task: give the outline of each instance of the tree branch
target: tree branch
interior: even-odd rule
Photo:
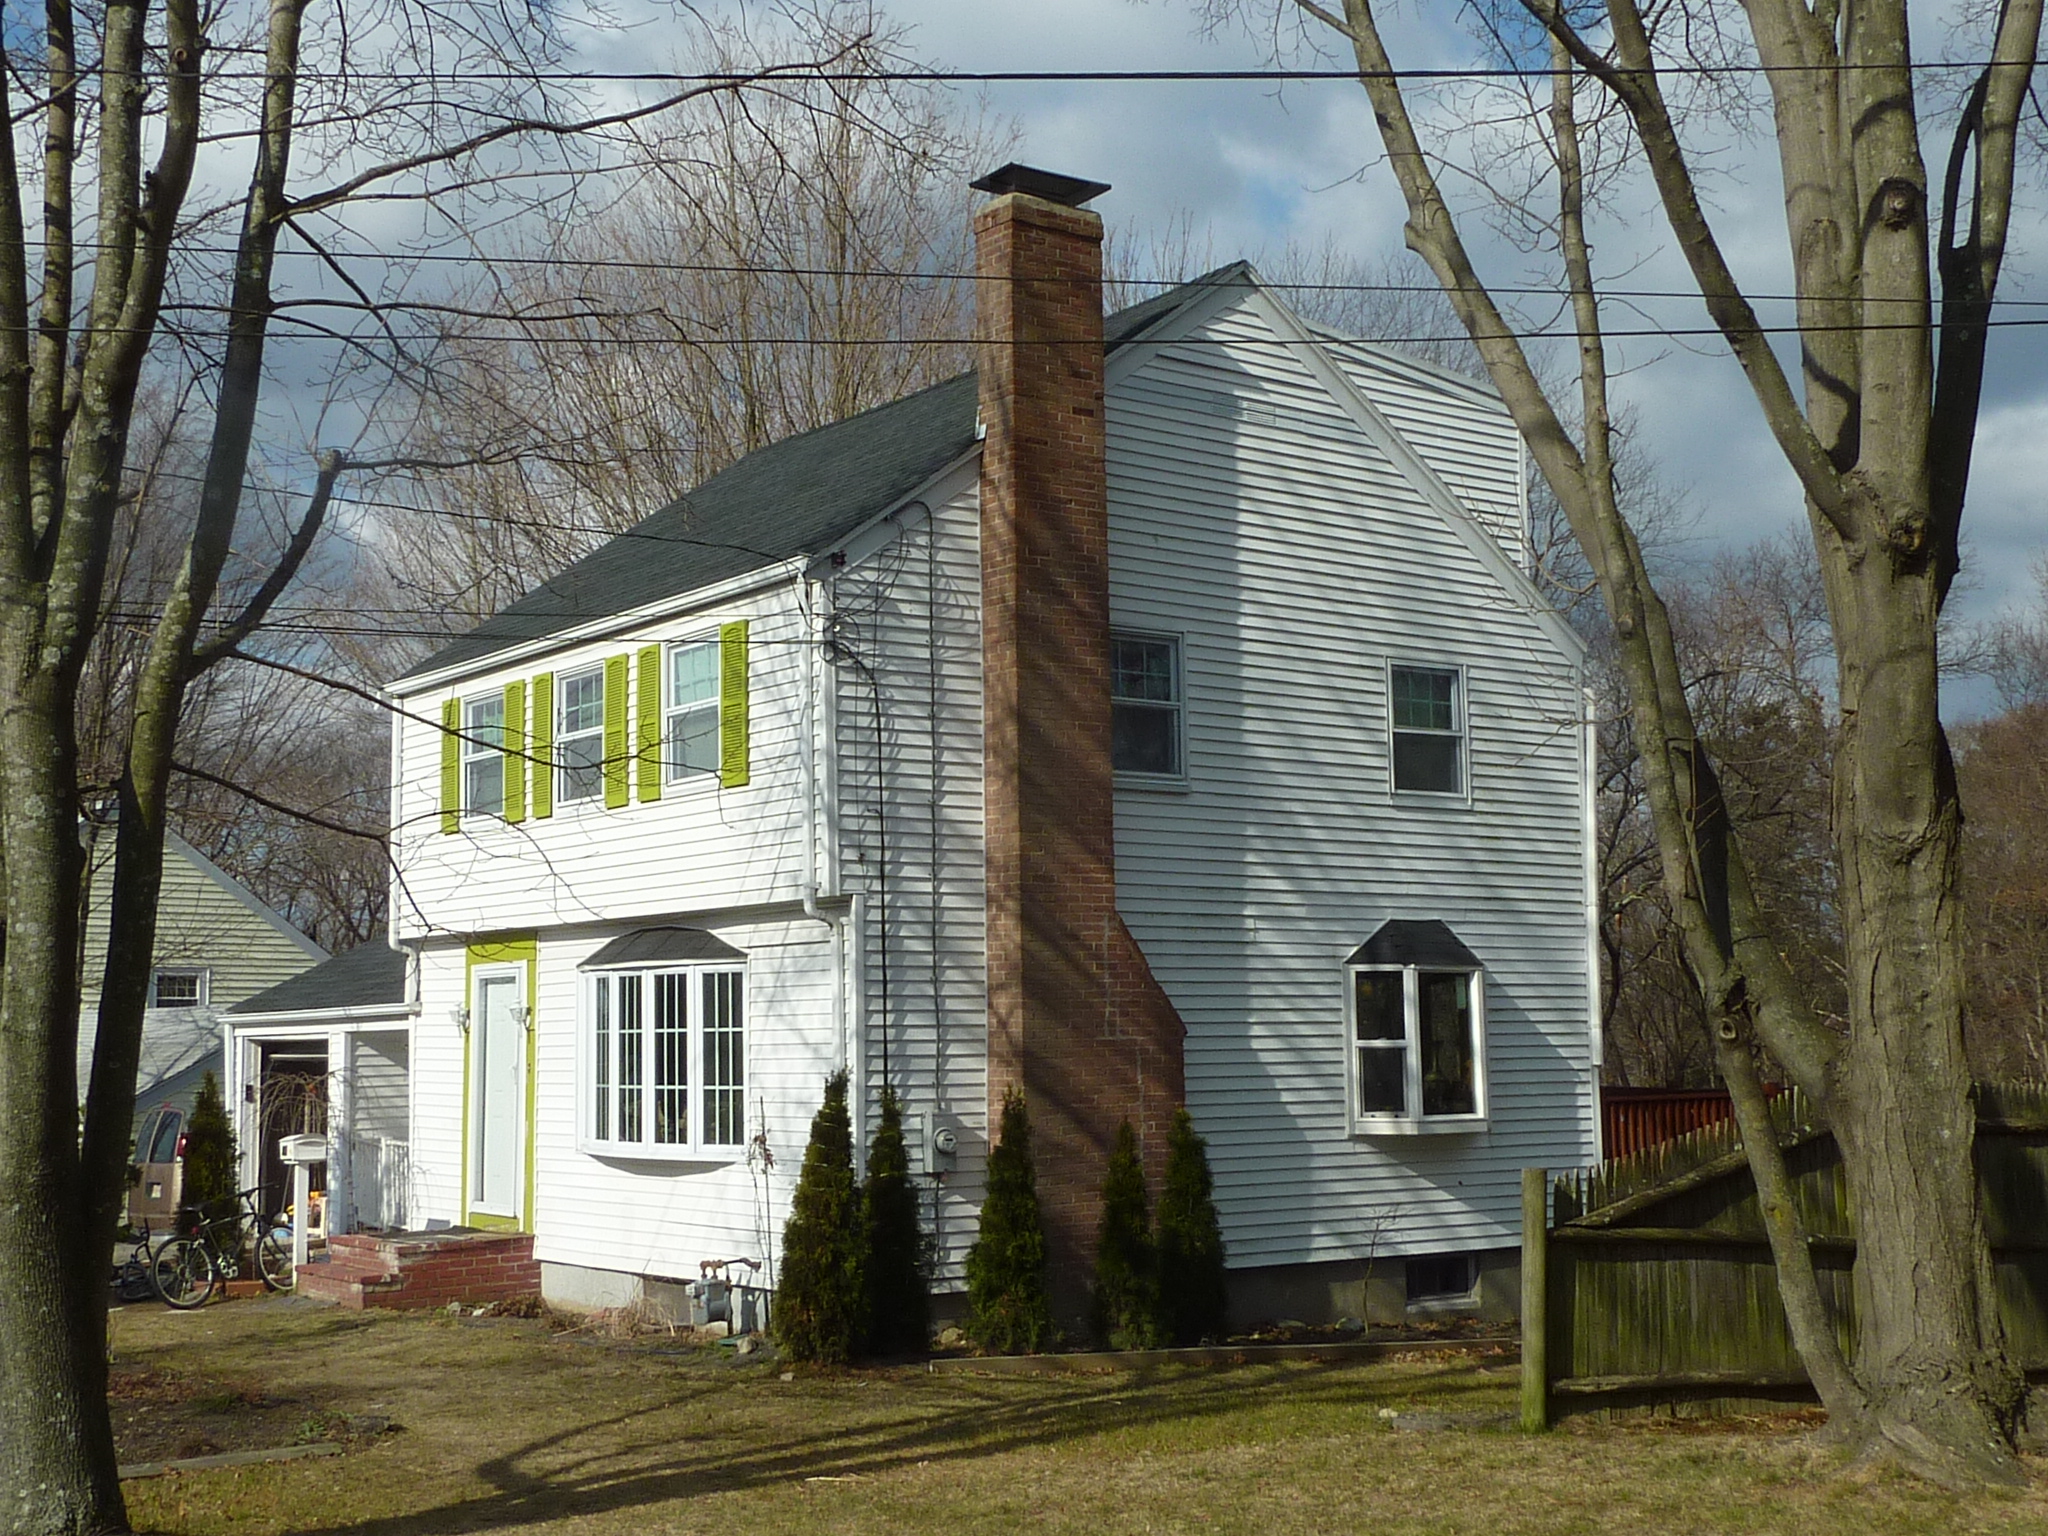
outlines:
[[[306,512],[275,566],[238,616],[204,646],[196,647],[187,670],[188,681],[225,659],[261,625],[274,603],[295,577],[320,533],[338,476],[347,466],[347,458],[341,451],[330,449],[319,454],[317,479]]]

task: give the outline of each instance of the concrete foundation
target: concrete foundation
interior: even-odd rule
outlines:
[[[1407,1259],[1395,1258],[1232,1269],[1228,1275],[1230,1327],[1243,1330],[1284,1319],[1311,1325],[1333,1325],[1348,1318],[1388,1326],[1428,1317],[1468,1316],[1507,1324],[1519,1316],[1520,1249],[1496,1249],[1475,1253],[1477,1278],[1469,1296],[1439,1297],[1411,1303],[1408,1297]]]

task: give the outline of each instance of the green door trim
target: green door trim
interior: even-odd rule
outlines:
[[[473,1139],[472,1040],[474,1025],[464,1033],[462,1091],[461,1195],[462,1225],[483,1229],[532,1231],[535,1200],[535,1127],[537,1044],[537,936],[530,933],[501,935],[468,943],[465,954],[464,1010],[473,1010],[476,996],[475,973],[478,968],[524,964],[527,1020],[524,1072],[525,1091],[521,1213],[507,1217],[472,1211],[470,1177]]]

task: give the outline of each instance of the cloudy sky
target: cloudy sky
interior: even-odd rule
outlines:
[[[1114,184],[1097,205],[1115,230],[1141,239],[1185,219],[1219,261],[1332,240],[1368,258],[1401,251],[1399,197],[1381,165],[1361,90],[1353,83],[1003,83],[987,87],[989,105],[1018,126],[1020,159]],[[1636,405],[1645,446],[1693,511],[1696,548],[1747,541],[1793,524],[1799,499],[1732,362],[1711,340],[1627,342],[1624,392]],[[1204,36],[1190,0],[894,0],[889,14],[914,28],[911,46],[934,64],[961,70],[1254,68],[1270,60],[1270,42],[1242,27]],[[2043,550],[2041,506],[2048,483],[2048,332],[2009,328],[1996,335],[1971,503],[1964,617],[1984,617],[2033,599],[2030,567]],[[1768,144],[1727,139],[1717,144],[1708,192],[1726,253],[1756,293],[1783,293],[1787,285],[1779,186]],[[1635,289],[1691,291],[1647,201],[1624,191],[1616,214],[1596,235],[1600,265]],[[1433,3],[1387,8],[1397,65],[1441,67],[1474,59],[1474,45],[1452,25],[1453,6]],[[2005,297],[2048,300],[2048,224],[2037,184],[2022,211]],[[1696,300],[1672,299],[1609,315],[1611,325],[1700,327],[1706,319]],[[1511,283],[1545,275],[1530,260],[1492,240],[1487,275]],[[1948,33],[1932,25],[1923,32],[1920,57],[1957,56]],[[1986,697],[1980,689],[1964,689],[1957,703]]]

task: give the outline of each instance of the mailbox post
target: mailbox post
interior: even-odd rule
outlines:
[[[325,1164],[329,1156],[327,1140],[324,1136],[306,1134],[282,1137],[279,1143],[280,1158],[292,1169],[293,1181],[292,1212],[292,1252],[294,1275],[308,1262],[308,1244],[310,1219],[310,1173],[313,1166]]]

